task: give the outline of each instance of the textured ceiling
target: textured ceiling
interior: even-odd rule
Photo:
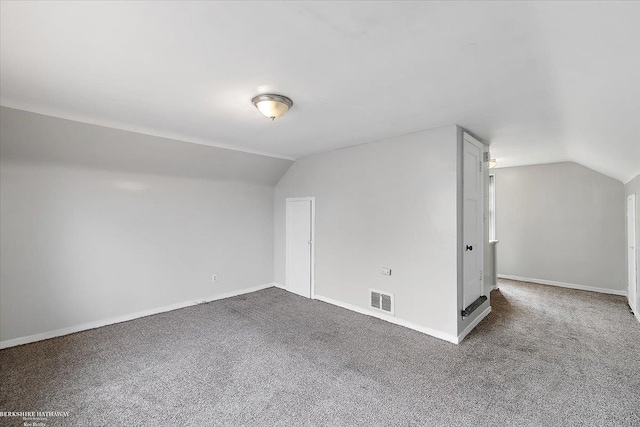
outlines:
[[[572,160],[625,182],[640,172],[640,3],[634,2],[330,2],[2,2],[0,8],[0,104],[60,117],[209,145],[292,158],[449,124],[459,124],[489,142],[500,167]],[[249,102],[254,95],[265,92],[282,93],[294,99],[293,110],[273,123],[262,117]]]

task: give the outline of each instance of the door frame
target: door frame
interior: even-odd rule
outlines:
[[[285,278],[285,287],[288,288],[290,283],[289,276],[290,275],[289,268],[290,264],[289,259],[290,252],[289,243],[290,230],[289,213],[289,206],[291,202],[310,201],[311,205],[311,236],[310,285],[310,298],[315,300],[315,197],[290,197],[285,199]]]
[[[463,132],[462,151],[462,181],[461,185],[462,193],[462,235],[460,251],[464,254],[464,189],[465,180],[464,173],[464,145],[467,141],[479,149],[480,155],[478,171],[480,187],[479,202],[480,203],[479,210],[481,216],[479,223],[480,261],[479,264],[481,275],[480,285],[481,289],[480,295],[482,296],[487,294],[485,287],[485,242],[486,239],[485,230],[486,219],[485,214],[485,198],[487,195],[485,191],[485,169],[489,165],[485,165],[484,158],[486,146],[467,132]],[[462,295],[461,302],[462,306],[458,310],[464,310],[464,277],[464,265],[462,265]],[[462,255],[463,264],[464,262],[464,255]]]
[[[628,303],[636,314],[639,307],[637,307],[638,293],[638,276],[637,253],[638,249],[637,244],[636,233],[637,213],[636,194],[631,194],[627,197],[626,210],[627,224],[632,223],[632,230],[627,229],[627,263],[629,260],[629,252],[632,246],[634,249],[633,259],[634,269],[634,275],[635,283],[631,283],[629,280],[629,271],[632,267],[627,264],[627,295]],[[629,201],[632,201],[631,206],[633,206],[633,217],[631,221],[629,219]],[[633,299],[631,291],[633,288]],[[630,235],[632,240],[628,240]]]

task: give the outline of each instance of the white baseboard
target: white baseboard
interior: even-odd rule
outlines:
[[[356,312],[362,314],[378,318],[385,321],[417,331],[455,344],[459,344],[458,337],[436,330],[418,325],[411,322],[371,310],[322,296],[316,294],[314,299]]]
[[[635,318],[640,322],[640,313],[635,309],[637,308],[632,305],[630,300],[628,298],[628,304]]]
[[[457,338],[457,343],[459,343],[481,322],[492,310],[491,306],[489,306],[477,317],[469,324]]]
[[[615,290],[604,288],[593,287],[581,285],[553,281],[540,279],[521,277],[517,276],[509,275],[498,274],[498,278],[514,280],[535,283],[540,284],[560,287],[593,292],[616,295],[625,296],[627,295],[627,292],[623,290]]]
[[[100,320],[46,332],[13,339],[4,341],[0,341],[0,349],[6,348],[57,337],[122,322],[128,321],[139,318],[200,304],[232,297],[257,291],[268,288],[273,287],[274,283],[257,286],[201,298],[194,300],[182,302],[162,307],[155,308],[112,318]]]

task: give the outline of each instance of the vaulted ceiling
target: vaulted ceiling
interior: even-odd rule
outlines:
[[[5,106],[186,141],[294,159],[298,157],[449,124],[459,124],[489,142],[500,167],[572,160],[625,182],[640,172],[640,2],[203,2],[50,2],[2,2],[0,6],[0,103]],[[260,115],[250,102],[254,95],[267,92],[283,93],[295,102],[290,113],[272,123]]]

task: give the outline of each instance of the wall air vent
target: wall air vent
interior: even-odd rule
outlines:
[[[394,315],[394,295],[392,294],[376,290],[370,289],[370,307],[388,314]]]
[[[381,297],[380,293],[371,291],[371,302],[370,306],[377,309],[381,309]]]

